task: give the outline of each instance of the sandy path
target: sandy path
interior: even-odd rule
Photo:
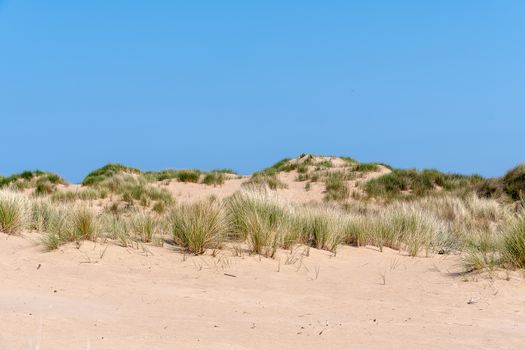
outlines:
[[[279,273],[279,261],[252,256],[236,257],[184,257],[169,247],[148,247],[152,254],[146,255],[141,251],[109,245],[102,258],[105,246],[85,242],[79,250],[70,245],[52,253],[43,253],[26,237],[12,237],[0,234],[0,320],[0,349],[349,349],[521,349],[525,340],[525,283],[517,272],[509,280],[480,278],[465,283],[464,277],[452,274],[459,270],[457,257],[408,258],[392,251],[382,253],[366,248],[341,247],[335,259],[327,252],[311,249],[309,257],[302,257],[299,251],[286,262],[289,252],[281,252]]]

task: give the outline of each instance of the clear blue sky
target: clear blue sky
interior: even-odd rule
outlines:
[[[398,167],[434,167],[440,170],[496,176],[525,159],[525,1],[481,1],[406,1],[161,1],[92,0],[88,1],[28,0],[0,0],[0,174],[6,175],[26,169],[54,170],[73,182],[79,181],[87,172],[108,162],[120,162],[148,170],[187,167],[206,169],[229,166],[245,174],[301,152],[350,156],[365,161],[382,161]]]

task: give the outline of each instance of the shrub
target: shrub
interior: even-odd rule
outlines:
[[[207,202],[200,202],[190,205],[182,205],[175,210],[171,216],[171,228],[175,242],[195,255],[204,253],[206,249],[218,247],[222,238],[225,233],[225,225],[222,208],[215,203]]]

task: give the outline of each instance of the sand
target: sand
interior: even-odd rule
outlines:
[[[34,235],[8,236],[0,233],[0,319],[0,349],[522,349],[525,339],[525,282],[519,272],[495,275],[461,275],[460,257],[454,255],[411,258],[389,249],[381,253],[372,248],[341,247],[334,258],[329,252],[310,249],[309,257],[299,248],[293,253],[281,250],[276,260],[247,255],[233,257],[230,249],[215,256],[186,256],[171,246],[130,249],[111,244],[85,242],[78,248],[74,245],[63,246],[57,251],[47,253],[33,243]]]

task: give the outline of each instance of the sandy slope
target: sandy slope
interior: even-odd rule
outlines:
[[[525,339],[525,284],[520,274],[513,273],[510,280],[469,277],[470,281],[453,273],[460,270],[458,256],[409,258],[392,251],[382,253],[366,248],[341,247],[336,258],[324,251],[311,250],[307,258],[298,249],[293,256],[283,250],[279,259],[273,260],[253,256],[233,257],[224,252],[215,257],[185,257],[170,247],[148,247],[149,255],[140,249],[127,249],[113,245],[85,243],[78,249],[70,245],[51,253],[44,253],[30,241],[32,236],[16,237],[0,234],[0,349],[350,349],[522,349]]]

